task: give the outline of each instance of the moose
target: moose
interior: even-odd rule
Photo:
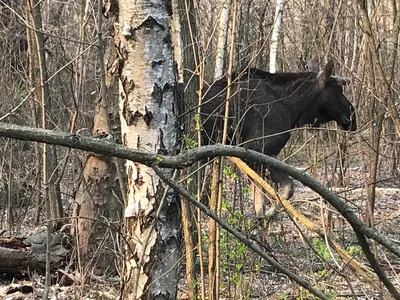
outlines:
[[[322,72],[272,73],[257,69],[250,68],[234,75],[232,80],[230,106],[229,112],[227,140],[231,143],[272,156],[277,156],[290,137],[292,129],[306,125],[318,126],[334,120],[342,130],[353,131],[357,130],[355,111],[353,106],[343,93],[343,87],[349,83],[349,79],[332,75],[333,71],[333,62],[329,61]],[[220,142],[223,128],[225,105],[227,93],[227,80],[223,78],[214,82],[211,86],[203,89],[203,103],[200,110],[201,114],[203,143],[208,144]],[[272,181],[280,186],[281,195],[287,199],[291,198],[294,192],[293,180],[283,172],[269,168],[269,177]],[[254,198],[257,216],[264,215],[263,195],[252,183],[251,188]],[[260,175],[265,177],[264,168],[257,163],[250,166]]]

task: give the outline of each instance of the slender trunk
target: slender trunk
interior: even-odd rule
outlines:
[[[390,7],[392,16],[391,29],[392,34],[391,39],[389,46],[392,50],[389,54],[389,73],[388,80],[392,88],[393,84],[395,72],[395,68],[398,57],[398,49],[400,30],[400,14],[398,10],[396,2],[393,0]],[[390,122],[387,122],[387,130],[390,135],[391,145],[391,157],[392,155],[391,171],[394,172],[397,170],[398,162],[397,154],[400,152],[398,142],[399,137],[395,135],[395,125],[392,119]],[[392,93],[392,97],[396,97],[393,89],[391,89]]]
[[[359,8],[362,20],[361,24],[365,34],[364,36],[368,42],[367,57],[370,74],[374,77],[371,78],[374,93],[378,86],[377,82],[381,83],[383,89],[384,101],[384,106],[388,108],[388,112],[394,124],[398,136],[400,136],[400,121],[398,112],[396,108],[395,99],[392,94],[390,83],[391,78],[387,78],[384,72],[383,67],[379,58],[377,45],[371,23],[370,18],[373,2],[367,2],[358,0]],[[370,129],[370,136],[372,147],[370,154],[370,170],[368,192],[366,223],[372,226],[373,224],[373,214],[374,212],[376,179],[378,166],[379,154],[379,148],[384,115],[378,107],[379,103],[373,98],[373,108],[371,108],[370,117],[371,122]]]
[[[28,74],[29,78],[28,80],[29,88],[33,91],[37,75],[35,69],[36,62],[35,57],[36,51],[34,37],[34,32],[27,25],[26,31],[28,48],[27,52],[28,66]],[[42,181],[38,180],[38,192],[35,192],[34,197],[35,208],[33,222],[36,226],[40,220],[41,204],[41,197],[40,192],[41,182]],[[32,93],[29,103],[31,111],[32,125],[33,127],[37,128],[39,125],[37,109],[35,99],[35,94],[38,100],[39,99],[37,90]],[[38,176],[40,177],[41,170],[40,159],[40,150],[38,142],[34,142],[34,149],[36,160],[34,164],[34,168]],[[26,13],[26,19],[29,20],[30,16],[28,10]]]
[[[215,225],[215,221],[210,219],[209,242],[214,244],[214,251],[209,251],[209,299],[219,299],[220,275],[220,236],[219,227]],[[237,1],[233,0],[232,11],[232,27],[230,39],[230,47],[228,67],[228,75],[226,96],[224,122],[222,136],[222,144],[226,144],[228,127],[228,122],[230,107],[232,74],[235,44],[236,25]],[[213,205],[213,208],[217,215],[220,216],[223,193],[223,170],[225,163],[224,157],[218,159],[219,162],[213,165],[212,185],[216,185],[214,194],[212,193],[210,201]]]
[[[283,11],[285,3],[285,0],[277,0],[275,16],[273,29],[271,38],[270,47],[270,61],[269,70],[272,74],[276,72],[277,56],[278,51],[279,39],[281,34],[283,21]]]
[[[375,36],[367,10],[366,4],[364,0],[358,0],[359,8],[362,20],[361,24],[363,29],[366,33],[365,35],[368,41],[373,63],[376,69],[377,77],[381,81],[382,85],[384,94],[384,102],[386,107],[388,107],[388,112],[394,123],[396,131],[398,137],[400,137],[400,118],[399,113],[396,107],[396,97],[393,95],[390,83],[391,78],[388,79],[387,74],[385,74],[382,64],[379,58],[377,44]],[[393,55],[392,59],[395,60],[395,55]],[[398,37],[395,37],[395,40],[398,41]]]
[[[213,300],[218,298],[217,277],[217,272],[219,272],[216,261],[218,244],[217,243],[217,226],[215,220],[210,218],[209,220],[208,251],[208,299]],[[213,164],[212,169],[211,195],[210,196],[209,206],[211,211],[217,212],[217,207],[219,187],[220,160],[221,159],[216,159]]]
[[[197,66],[199,62],[196,38],[197,30],[195,20],[195,9],[193,0],[173,0],[173,7],[174,20],[172,28],[175,33],[174,44],[174,53],[175,59],[178,65],[178,84],[179,88],[178,97],[180,97],[178,101],[182,103],[179,107],[179,115],[186,113],[185,107],[192,107],[196,106],[197,100],[197,91],[199,87]],[[196,249],[195,240],[195,218],[189,204],[183,200],[181,201],[182,217],[182,226],[185,244],[186,270],[186,279],[188,291],[188,299],[197,299],[197,291],[198,289],[196,277],[196,251],[201,254],[201,242]],[[185,134],[192,136],[194,126],[193,121],[194,118],[193,113],[188,113],[186,118],[178,121]],[[189,183],[189,190],[194,194],[196,193],[195,180]]]
[[[227,42],[229,14],[231,4],[231,0],[221,0],[221,12],[219,20],[218,40],[217,43],[216,56],[215,67],[214,80],[220,79],[223,75],[225,63],[226,50],[227,46]]]
[[[202,247],[201,212],[199,208],[197,208],[196,215],[197,220],[196,224],[197,234],[197,241],[199,249],[198,252],[199,255],[200,273],[201,300],[205,300],[206,296],[205,287],[205,277],[203,259]],[[201,116],[200,112],[202,101],[202,93],[204,74],[204,65],[200,63],[199,68],[199,78],[200,76],[199,84],[198,107],[197,112],[196,119],[195,117],[196,125],[198,146],[202,146],[201,127]],[[202,195],[202,190],[201,188],[205,179],[202,177],[201,172],[197,172],[197,199],[200,200]],[[197,166],[200,171],[201,168],[201,162],[197,162]]]
[[[41,7],[39,3],[35,0],[27,0],[27,6],[30,13],[32,27],[35,31],[33,37],[35,41],[35,45],[37,60],[37,64],[38,74],[40,78],[40,96],[42,107],[41,116],[42,128],[52,129],[54,126],[49,115],[51,115],[52,109],[52,101],[51,99],[49,85],[47,81],[47,71],[45,51],[45,42],[43,34],[40,30],[42,26]],[[46,173],[46,176],[42,174],[43,179],[42,186],[45,189],[49,199],[50,213],[51,218],[59,218],[63,217],[63,211],[61,199],[60,187],[58,177],[58,163],[56,147],[57,146],[47,145],[42,148],[46,155],[42,155],[43,159],[46,158],[46,162],[42,161],[43,164],[42,169],[45,165],[47,169],[42,171]],[[46,178],[45,183],[44,185],[44,179]]]
[[[47,78],[47,73],[44,49],[44,39],[43,34],[38,31],[41,27],[40,8],[36,0],[27,0],[27,6],[30,16],[30,21],[34,31],[34,35],[37,59],[40,78],[41,96],[41,126],[43,129],[47,129],[48,120],[46,115],[48,107],[50,103],[50,95],[48,83],[46,82]],[[49,187],[50,171],[48,166],[50,157],[48,151],[49,147],[47,144],[43,144],[42,157],[42,196],[45,202],[47,225],[46,259],[46,272],[45,289],[43,295],[43,299],[47,299],[51,283],[50,264],[51,231],[52,231],[51,211],[49,195]]]

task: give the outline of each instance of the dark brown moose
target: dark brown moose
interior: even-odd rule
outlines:
[[[329,62],[322,72],[280,73],[274,74],[257,69],[246,69],[234,77],[231,87],[231,93],[228,128],[228,140],[230,144],[238,145],[272,156],[276,156],[288,141],[291,129],[309,124],[313,126],[317,126],[335,120],[341,129],[356,131],[356,120],[354,107],[343,94],[343,86],[349,83],[348,79],[332,75],[333,67],[333,62]],[[220,79],[207,88],[203,89],[203,103],[201,107],[201,115],[203,130],[203,143],[207,144],[221,142],[226,96],[227,83],[226,79]],[[287,199],[293,196],[294,188],[292,179],[282,172],[269,168],[271,180],[280,185],[281,195]],[[256,207],[256,214],[260,216],[264,215],[262,198],[260,191],[251,185]],[[252,168],[263,177],[263,166],[253,164]]]

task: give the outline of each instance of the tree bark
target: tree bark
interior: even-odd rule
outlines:
[[[277,68],[276,67],[277,57],[279,38],[281,34],[282,27],[283,21],[283,12],[285,1],[286,0],[277,0],[275,16],[270,45],[270,61],[269,70],[271,73],[275,73]]]
[[[21,272],[31,271],[34,270],[42,273],[45,272],[46,266],[46,233],[42,233],[24,238],[18,237],[0,238],[0,273],[17,274]],[[50,239],[51,243],[50,268],[54,270],[65,266],[71,253],[69,237],[65,234],[52,234]]]
[[[119,0],[119,19],[116,25],[115,44],[120,54],[119,82],[121,131],[124,145],[150,153],[170,154],[176,150],[177,136],[176,119],[174,114],[175,76],[171,37],[169,27],[172,11],[171,1],[158,0],[154,1],[144,0],[140,1]],[[122,299],[175,299],[177,292],[178,272],[178,262],[180,257],[181,224],[179,203],[176,193],[165,188],[151,167],[130,161],[126,162],[127,181],[127,198],[128,204],[125,210],[127,241],[126,254],[123,274]]]
[[[111,221],[115,221],[117,213],[121,208],[115,196],[120,194],[116,182],[116,174],[115,165],[112,157],[101,155],[89,154],[86,160],[81,181],[78,188],[75,198],[73,216],[77,217],[76,224],[75,233],[80,252],[79,251],[82,268],[88,267],[88,263],[93,260],[94,253],[99,259],[95,260],[96,266],[96,270],[111,272],[115,271],[113,261],[114,255],[104,249],[112,248],[112,241],[109,242],[107,232],[108,227],[101,222],[95,221],[101,218]],[[110,136],[110,130],[106,121],[108,117],[106,108],[101,100],[96,109],[96,113],[94,118],[93,135],[98,138],[106,138]],[[109,248],[108,241],[111,246]]]
[[[231,0],[221,0],[221,12],[219,20],[218,41],[217,43],[216,56],[214,80],[218,80],[223,76],[223,72],[225,64],[225,58],[227,50],[227,39],[229,19],[229,15]]]
[[[175,23],[173,24],[179,28],[175,28],[177,43],[174,43],[174,52],[180,76],[178,76],[178,97],[182,105],[179,106],[179,115],[186,113],[186,116],[178,121],[184,133],[190,136],[195,136],[194,129],[197,125],[192,123],[195,117],[193,112],[187,114],[186,107],[195,107],[198,99],[197,91],[199,88],[198,71],[199,59],[198,55],[196,17],[196,11],[193,0],[173,0],[173,11]],[[198,284],[204,285],[196,279],[196,257],[198,252],[201,256],[201,247],[196,247],[195,239],[196,235],[196,220],[189,204],[183,199],[181,200],[182,218],[182,226],[185,244],[186,270],[186,280],[188,291],[187,290],[188,299],[197,299]],[[189,189],[194,195],[196,192],[195,180],[189,184]],[[182,177],[194,170],[189,169],[188,172],[182,172]]]
[[[101,218],[111,221],[118,221],[121,210],[121,200],[118,200],[121,190],[117,184],[117,177],[121,183],[117,170],[118,166],[118,159],[103,155],[89,154],[86,160],[81,181],[78,188],[75,199],[73,216],[77,217],[75,232],[78,242],[81,265],[85,269],[90,261],[95,261],[96,265],[96,271],[107,272],[111,273],[115,271],[113,262],[116,255],[106,250],[112,248],[112,241],[108,239],[107,228],[102,222],[96,222]],[[114,111],[110,110],[109,105],[110,98],[107,94],[113,95],[113,88],[117,88],[112,80],[107,81],[111,89],[111,93],[107,93],[105,64],[104,57],[103,28],[102,1],[98,2],[98,46],[99,60],[101,67],[101,94],[96,106],[92,132],[92,136],[101,139],[112,139],[117,140],[118,132],[114,138],[109,116],[115,116]],[[111,49],[109,57],[111,66],[115,56],[115,48],[112,44],[111,38],[108,48]],[[93,260],[93,255],[97,255],[98,259]],[[112,78],[112,74],[108,74],[108,78]],[[111,31],[112,27],[107,29]]]

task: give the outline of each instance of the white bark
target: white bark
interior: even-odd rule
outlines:
[[[182,33],[182,29],[181,22],[179,14],[179,5],[178,0],[171,0],[172,4],[173,16],[171,24],[171,31],[172,39],[174,47],[174,59],[177,65],[177,83],[184,83],[183,76],[183,48]]]
[[[281,33],[283,21],[283,11],[285,3],[285,0],[277,0],[275,17],[274,22],[270,45],[270,61],[269,72],[274,73],[276,72],[277,53],[278,51],[279,40]]]
[[[119,0],[119,29],[116,35],[116,44],[119,49],[121,66],[119,76],[121,130],[124,144],[134,149],[154,153],[170,153],[174,150],[177,139],[176,120],[174,113],[174,100],[175,78],[170,27],[171,17],[171,1],[159,0]],[[177,202],[172,192],[168,193],[164,203],[159,211],[160,202],[163,197],[163,185],[150,167],[129,160],[126,164],[128,184],[128,205],[125,211],[127,236],[131,247],[127,250],[125,262],[123,299],[153,299],[157,294],[157,299],[174,299],[176,295],[177,269],[180,252],[180,214]]]
[[[223,70],[227,47],[227,35],[228,31],[229,15],[231,0],[221,0],[221,13],[219,21],[218,39],[216,53],[215,69],[214,80],[220,79],[223,75]]]

